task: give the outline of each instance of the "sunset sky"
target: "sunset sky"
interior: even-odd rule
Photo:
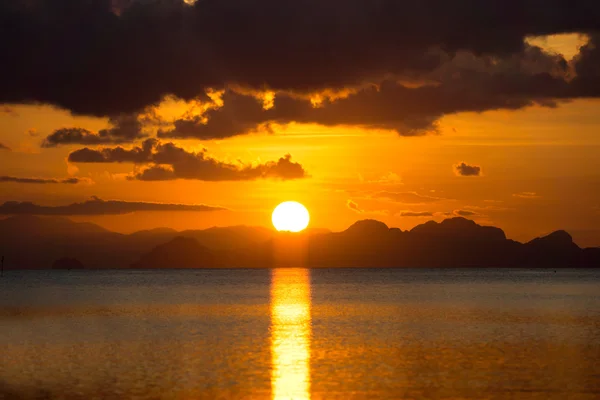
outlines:
[[[481,2],[427,0],[408,5],[397,1],[281,0],[130,1],[20,0],[0,4],[0,55],[0,202],[32,202],[52,213],[97,223],[111,230],[126,232],[163,226],[186,229],[245,224],[271,227],[271,211],[282,201],[297,200],[311,211],[311,227],[343,230],[358,219],[374,218],[406,230],[428,220],[461,216],[504,229],[510,238],[524,241],[560,228],[570,231],[582,245],[600,245],[600,47],[600,1],[554,1],[552,11],[539,8],[540,2],[496,0]],[[85,215],[49,209],[94,199],[173,204],[162,210],[115,214],[98,205]],[[175,204],[211,206],[185,211]]]

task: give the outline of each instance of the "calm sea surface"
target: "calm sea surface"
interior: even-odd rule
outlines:
[[[278,270],[8,271],[0,281],[0,398],[119,399],[414,399],[433,398],[456,399],[600,399],[600,270],[417,270],[347,269],[325,270],[282,269]]]

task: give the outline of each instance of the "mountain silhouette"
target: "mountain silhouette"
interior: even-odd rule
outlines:
[[[170,241],[179,236],[192,238],[213,251],[220,250],[232,251],[253,248],[267,241],[274,235],[275,231],[264,228],[237,226],[222,228],[217,227],[203,230],[189,230],[178,232],[169,228],[159,228],[137,232],[127,235],[109,231],[92,223],[79,223],[64,217],[19,215],[0,220],[0,254],[5,255],[5,269],[26,269],[51,268],[54,261],[62,257],[75,258],[91,269],[112,268],[126,268],[140,260],[141,256],[149,252],[155,247]]]
[[[51,268],[55,261],[63,258],[76,259],[87,268],[199,268],[242,267],[257,268],[294,266],[315,267],[464,267],[600,267],[600,248],[581,249],[567,232],[560,231],[523,243],[508,239],[500,228],[481,225],[461,217],[447,219],[441,222],[429,221],[406,231],[389,227],[382,222],[374,220],[359,220],[344,231],[309,230],[303,233],[279,233],[271,229],[245,226],[222,227],[178,232],[168,228],[151,229],[126,235],[109,231],[94,224],[74,222],[62,217],[15,216],[0,220],[0,252],[5,256],[5,268]]]
[[[297,266],[314,267],[520,267],[600,267],[600,249],[580,249],[566,232],[559,231],[524,244],[506,238],[505,233],[499,228],[479,225],[468,219],[457,217],[440,222],[430,221],[407,231],[389,227],[380,221],[372,220],[358,221],[343,232],[306,234],[277,234],[266,242],[244,253],[216,255],[215,266],[278,267]],[[197,266],[205,265],[198,260]],[[171,256],[177,257],[175,250]]]
[[[0,220],[0,231],[2,235],[9,234],[20,236],[71,236],[92,234],[99,233],[108,233],[109,231],[95,224],[86,222],[76,222],[64,217],[59,217],[45,218],[28,215],[20,215]]]
[[[63,258],[56,260],[52,265],[52,269],[84,269],[84,265],[78,260],[73,258],[63,257]]]
[[[179,236],[166,243],[159,245],[154,248],[148,253],[142,256],[139,261],[131,265],[134,268],[185,268],[214,267],[217,261],[209,249],[201,245],[196,239]]]

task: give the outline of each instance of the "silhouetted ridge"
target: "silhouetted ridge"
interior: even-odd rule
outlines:
[[[462,217],[454,217],[456,218],[447,219],[439,223],[433,221],[429,221],[413,228],[409,233],[428,236],[443,237],[448,240],[453,240],[458,239],[463,240],[486,241],[497,241],[506,240],[505,233],[499,228],[488,226],[482,226],[477,224],[473,221]]]
[[[100,268],[143,268],[280,267],[484,267],[600,267],[600,248],[579,249],[567,232],[559,231],[524,244],[507,239],[503,231],[495,227],[480,225],[464,218],[452,218],[438,223],[431,220],[408,231],[402,231],[375,220],[358,221],[342,232],[329,232],[288,234],[278,233],[271,229],[240,226],[192,230],[179,233],[169,229],[148,230],[128,235],[110,232],[94,224],[74,222],[66,218],[19,216],[0,220],[0,240],[6,268],[47,268],[66,255],[81,262],[87,269]]]
[[[97,225],[87,222],[76,222],[64,217],[42,217],[27,215],[18,215],[0,220],[0,232],[10,232],[14,235],[32,236],[33,235],[77,235],[95,233],[107,233],[109,231]]]
[[[574,243],[571,235],[563,230],[558,230],[546,236],[542,237],[536,238],[526,244],[537,247],[545,247],[549,249],[554,249],[558,248],[571,250],[576,248],[579,249],[579,247]]]
[[[561,229],[546,236],[534,239],[524,245],[528,248],[527,258],[532,264],[540,259],[544,259],[547,266],[557,267],[569,263],[573,263],[573,260],[578,259],[580,263],[586,264],[583,252],[573,241],[571,235]]]
[[[163,227],[159,227],[157,228],[156,228],[134,232],[132,235],[140,235],[138,236],[145,235],[168,234],[173,234],[177,233],[177,231],[171,228]]]
[[[188,238],[179,236],[164,244],[157,246],[148,253],[142,256],[139,261],[131,265],[134,268],[192,268],[213,267],[215,264],[215,259],[212,253],[205,247],[198,243],[198,241],[192,238]]]
[[[52,265],[52,269],[84,269],[84,265],[78,260],[74,258],[71,258],[65,257],[55,261]]]
[[[389,227],[384,223],[376,220],[370,219],[364,219],[356,222],[347,229],[344,233],[355,235],[374,235],[378,236],[389,233]]]

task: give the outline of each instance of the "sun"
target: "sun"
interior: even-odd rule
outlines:
[[[288,201],[280,204],[275,208],[272,214],[272,222],[275,228],[279,231],[299,232],[305,229],[308,225],[310,219],[308,210],[300,203],[293,201]]]

